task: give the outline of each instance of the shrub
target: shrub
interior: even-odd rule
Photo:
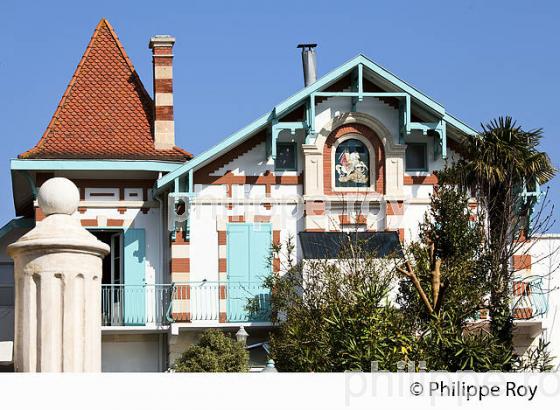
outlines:
[[[248,353],[243,345],[225,334],[221,331],[214,329],[210,329],[204,332],[198,344],[190,346],[184,351],[180,358],[176,360],[173,369],[176,372],[244,372],[248,371],[248,364],[249,358]]]

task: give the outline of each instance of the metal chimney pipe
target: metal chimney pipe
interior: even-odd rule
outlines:
[[[305,87],[309,86],[315,82],[317,78],[317,73],[316,54],[315,49],[317,46],[317,44],[300,44],[296,47],[302,49],[302,59],[303,65],[304,83]]]

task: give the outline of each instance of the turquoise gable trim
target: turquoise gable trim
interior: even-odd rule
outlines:
[[[416,103],[423,105],[459,131],[468,135],[475,135],[476,131],[455,118],[447,114],[443,106],[414,87],[399,78],[386,69],[360,54],[322,77],[315,82],[274,107],[271,112],[264,115],[244,128],[231,135],[220,143],[159,179],[155,184],[155,195],[177,178],[192,170],[247,139],[266,126],[270,125],[272,121],[287,113],[297,106],[303,103],[306,98],[313,100],[313,95],[355,69],[362,71],[364,67],[387,80],[414,99]],[[314,108],[313,103],[309,111],[314,117]],[[311,129],[310,133],[316,131]]]
[[[0,230],[0,239],[1,239],[10,232],[14,229],[21,228],[33,228],[35,225],[35,221],[30,218],[14,218],[4,225]]]
[[[11,159],[10,164],[11,170],[29,170],[27,171],[38,170],[44,171],[51,170],[80,170],[93,171],[97,170],[120,171],[144,171],[167,172],[171,172],[180,167],[183,163],[176,163],[157,161],[114,160],[47,160],[25,159]]]

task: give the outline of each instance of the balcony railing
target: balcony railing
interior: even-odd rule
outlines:
[[[172,285],[168,284],[134,285],[115,284],[107,285],[102,285],[101,305],[102,309],[102,326],[142,326],[149,325],[160,326],[169,324],[168,316],[171,303]]]
[[[527,277],[514,279],[513,286],[512,312],[514,319],[519,319],[524,320],[536,318],[544,316],[548,310],[548,302],[547,293],[543,285],[543,278],[540,276],[529,276]]]
[[[204,281],[192,282],[179,282],[173,284],[173,290],[171,316],[176,321],[204,321],[249,322],[270,322],[270,290],[262,285],[248,282],[228,282],[224,283]]]

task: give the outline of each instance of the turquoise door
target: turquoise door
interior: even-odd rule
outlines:
[[[144,325],[146,320],[145,317],[146,302],[145,289],[145,233],[144,229],[129,229],[124,232],[124,293],[123,297],[124,313],[124,325]]]
[[[236,223],[227,225],[227,244],[228,296],[227,313],[228,321],[233,322],[259,321],[268,320],[266,310],[269,301],[268,290],[263,288],[263,281],[270,273],[270,268],[268,260],[271,249],[271,225],[264,223],[260,224]]]

